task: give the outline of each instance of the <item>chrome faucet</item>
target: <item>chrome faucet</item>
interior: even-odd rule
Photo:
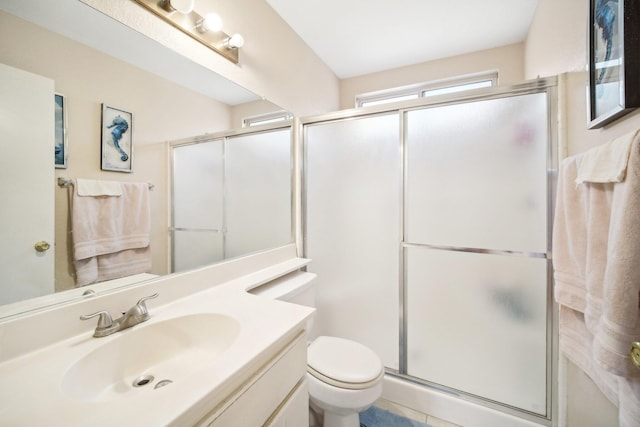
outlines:
[[[94,317],[99,316],[97,326],[93,335],[95,337],[105,337],[121,330],[126,329],[150,319],[150,315],[145,303],[146,300],[156,298],[160,294],[156,293],[155,294],[141,298],[136,304],[120,317],[114,321],[108,311],[101,311],[94,313],[80,316],[80,320],[86,320]]]

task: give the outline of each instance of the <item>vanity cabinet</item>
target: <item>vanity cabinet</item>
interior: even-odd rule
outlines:
[[[308,426],[308,388],[306,380],[307,336],[303,330],[295,338],[284,345],[282,349],[219,405],[215,408],[196,425],[200,427],[256,427],[260,426],[279,427],[303,427]]]
[[[308,386],[307,382],[304,378],[299,383],[265,425],[267,427],[297,427],[302,426],[307,427],[309,422],[309,407]]]

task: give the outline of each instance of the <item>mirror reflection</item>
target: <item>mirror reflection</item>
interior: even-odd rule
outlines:
[[[175,272],[183,271],[216,261],[239,256],[266,248],[284,245],[292,241],[291,216],[291,132],[288,128],[234,136],[193,144],[182,144],[172,147],[172,189],[173,193],[172,218],[172,265]]]
[[[83,40],[93,40],[89,46],[32,22],[47,16],[50,2],[30,0],[19,3],[2,0],[0,4],[0,63],[50,79],[53,83],[53,91],[64,99],[64,126],[66,130],[66,163],[55,169],[52,145],[43,144],[50,162],[39,186],[56,202],[49,204],[36,200],[40,216],[51,216],[53,230],[32,233],[23,256],[50,261],[53,268],[37,280],[48,283],[41,288],[78,297],[84,290],[76,288],[72,251],[69,187],[58,186],[55,178],[84,178],[102,181],[145,182],[154,184],[149,199],[151,215],[150,241],[152,268],[144,278],[171,273],[175,267],[181,271],[234,256],[291,243],[291,159],[289,130],[231,131],[240,127],[243,119],[267,114],[281,109],[207,69],[187,60],[77,1],[56,2],[55,25],[71,27],[81,21],[65,8],[74,7],[92,16],[83,23]],[[103,103],[131,113],[132,168],[130,172],[103,170],[101,166],[101,124]],[[205,140],[221,146],[219,158],[201,168],[214,177],[200,176],[194,181],[184,181],[177,168],[189,170],[202,159],[172,158],[172,153],[189,146],[206,146]],[[0,289],[0,306],[30,299],[35,305],[50,303],[41,289],[7,293]],[[211,233],[196,233],[197,223],[181,223],[181,209],[201,213],[203,219],[219,218],[221,222],[204,224],[220,232],[210,241]],[[41,178],[10,175],[3,168],[1,180],[12,183],[9,192],[20,195],[15,203],[26,207],[25,192],[20,190],[22,181],[37,181]],[[18,225],[3,214],[3,236],[10,230],[35,230],[41,221],[30,220]],[[145,64],[143,69],[129,59],[139,57],[141,50],[154,49],[153,64]],[[18,170],[32,162],[36,156],[32,151],[11,157]],[[40,239],[53,241],[47,252],[37,252],[33,246]],[[174,165],[177,181],[172,184],[169,171]],[[270,220],[272,212],[282,221],[277,226]],[[265,214],[261,216],[247,214],[244,209]],[[15,255],[15,246],[1,249]],[[30,127],[33,117],[18,126]],[[203,197],[215,190],[217,199]],[[204,246],[206,251],[194,246],[193,240]],[[52,92],[51,100],[52,128],[54,96]],[[127,284],[127,279],[120,279],[115,285]],[[19,287],[21,279],[10,279]],[[0,283],[9,280],[4,272]],[[216,163],[226,165],[216,171]],[[226,181],[226,187],[220,188],[218,183]],[[234,225],[238,231],[228,235]],[[190,260],[191,255],[197,255],[197,261]],[[175,251],[177,262],[170,258]],[[206,139],[195,135],[212,135]],[[222,211],[218,217],[210,212]]]

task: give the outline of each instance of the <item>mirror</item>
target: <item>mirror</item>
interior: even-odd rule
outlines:
[[[112,19],[77,0],[62,0],[57,2],[0,0],[0,63],[54,79],[56,92],[63,96],[66,118],[68,155],[66,168],[56,169],[56,177],[151,182],[154,188],[151,194],[153,275],[168,274],[171,270],[168,257],[169,201],[171,186],[169,175],[171,142],[202,135],[247,134],[243,131],[230,131],[240,127],[242,118],[280,111],[279,107]],[[74,287],[72,262],[69,257],[71,245],[68,189],[52,183],[55,193],[55,296],[42,296],[27,302],[0,307],[0,317],[14,314],[23,307],[28,310],[78,297],[87,289]],[[131,173],[100,170],[100,128],[102,103],[121,108],[133,114],[133,165]],[[99,293],[110,285],[88,285]],[[115,286],[127,285],[125,280],[116,282]]]

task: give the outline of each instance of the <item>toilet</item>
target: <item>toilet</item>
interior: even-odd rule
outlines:
[[[309,396],[310,408],[321,422],[323,427],[359,427],[359,413],[370,407],[382,395],[382,382],[384,375],[384,366],[377,354],[365,346],[352,340],[328,336],[319,336],[309,344],[307,359],[307,379],[309,386]],[[253,294],[312,307],[315,307],[315,274],[301,271],[300,270],[248,291]],[[307,325],[307,332],[312,331],[313,321],[312,318]]]

